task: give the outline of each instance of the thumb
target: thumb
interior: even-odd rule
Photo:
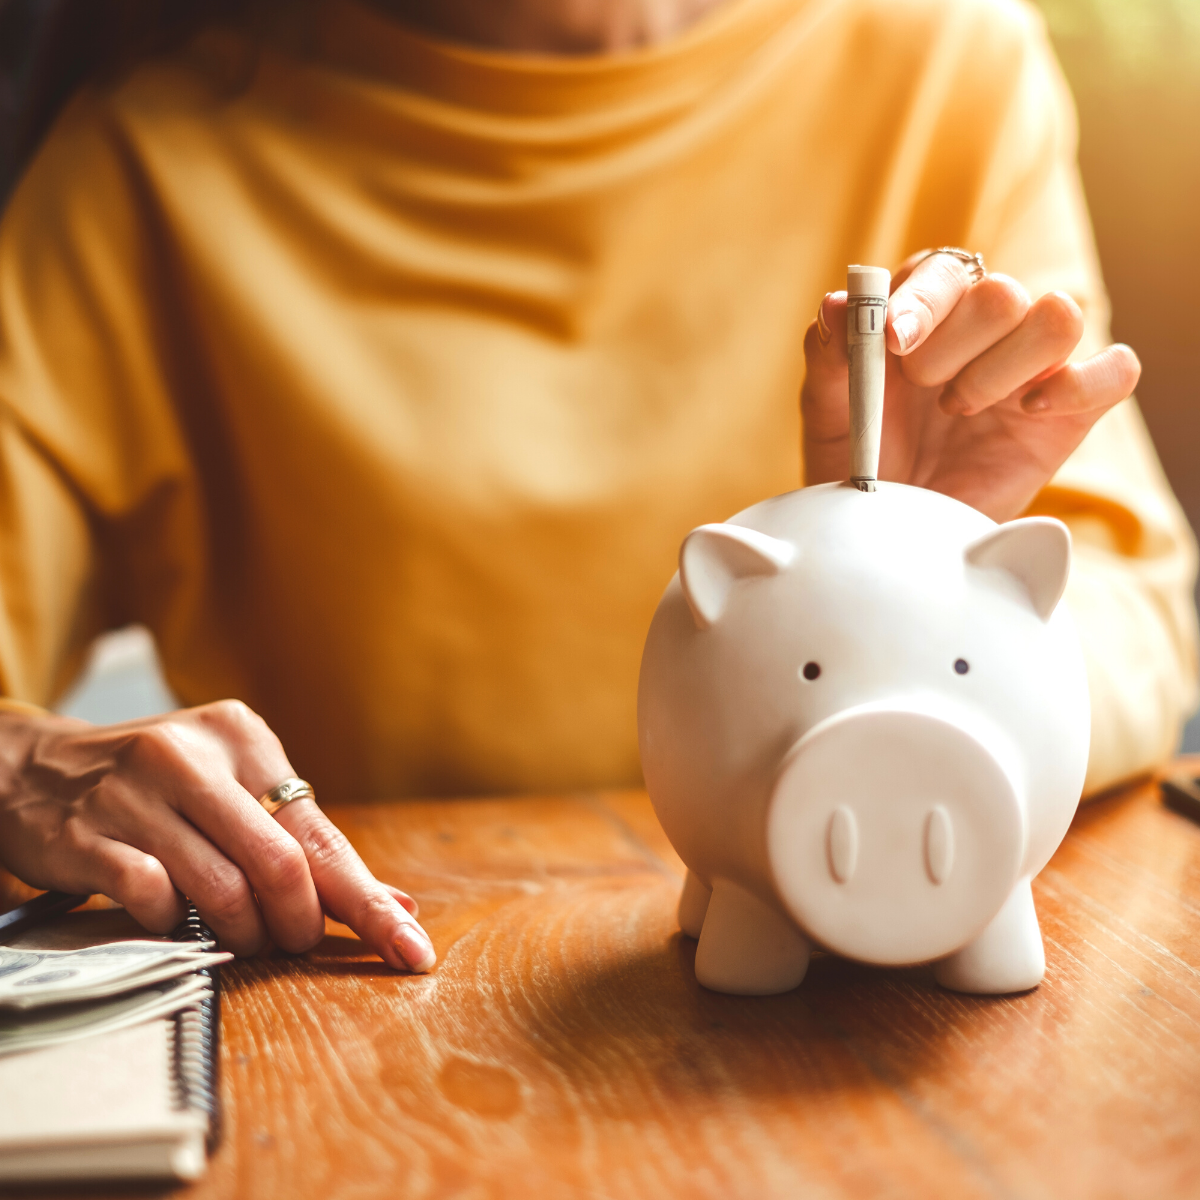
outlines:
[[[819,306],[817,319],[808,327],[804,341],[806,369],[800,397],[804,483],[808,485],[845,479],[847,471],[849,432],[848,365],[846,346],[846,291],[827,293]]]

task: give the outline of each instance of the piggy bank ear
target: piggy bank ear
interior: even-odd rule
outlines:
[[[966,562],[977,567],[1003,569],[1016,578],[1028,594],[1034,608],[1043,621],[1049,620],[1065,589],[1070,569],[1071,541],[1067,527],[1061,521],[1045,517],[1032,517],[1012,521],[1001,525],[967,547],[965,551]]]
[[[738,580],[753,576],[773,575],[784,569],[793,559],[795,551],[791,544],[749,528],[726,524],[709,524],[694,529],[683,542],[680,552],[680,582],[698,628],[705,629],[719,620],[725,608],[730,591]]]

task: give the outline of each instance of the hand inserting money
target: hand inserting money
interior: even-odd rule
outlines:
[[[1073,298],[1055,291],[1033,300],[1018,281],[996,273],[984,276],[952,254],[923,252],[913,256],[897,271],[886,311],[886,384],[878,478],[921,486],[950,495],[1002,522],[1021,513],[1104,413],[1131,393],[1141,370],[1137,359],[1128,346],[1112,345],[1084,361],[1068,362],[1084,333],[1084,316]],[[806,371],[801,397],[805,483],[813,484],[845,479],[851,432],[848,401],[847,292],[826,294],[804,340]]]

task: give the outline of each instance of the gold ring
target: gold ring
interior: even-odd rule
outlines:
[[[286,779],[261,796],[258,801],[267,813],[273,815],[286,805],[296,800],[308,798],[315,800],[315,792],[312,786],[306,781],[294,776]]]
[[[918,261],[922,262],[929,257],[940,254],[949,255],[967,264],[971,277],[972,284],[976,283],[986,277],[987,273],[982,254],[978,252],[973,253],[958,247],[944,246],[930,251]]]

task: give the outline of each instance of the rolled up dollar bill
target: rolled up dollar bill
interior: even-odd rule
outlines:
[[[849,366],[850,452],[850,480],[862,491],[874,491],[878,473],[885,384],[885,328],[891,272],[883,268],[851,264],[847,269],[847,349]]]

